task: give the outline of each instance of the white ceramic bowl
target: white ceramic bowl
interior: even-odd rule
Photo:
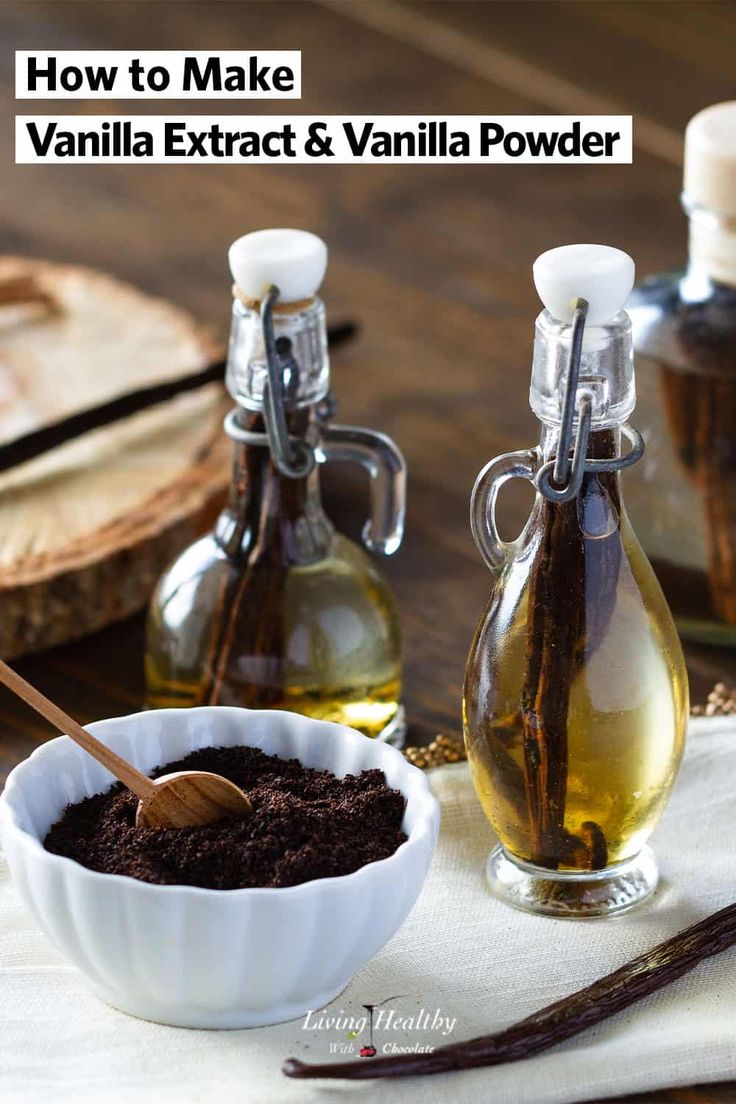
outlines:
[[[389,785],[400,790],[408,800],[403,828],[409,839],[392,855],[345,876],[321,879],[291,887],[219,891],[186,886],[155,886],[123,876],[103,874],[46,851],[41,842],[66,805],[108,788],[113,777],[65,736],[43,745],[11,773],[0,803],[0,834],[14,884],[46,934],[84,974],[94,992],[104,1001],[135,1016],[177,1026],[223,1028],[261,1026],[295,1018],[336,998],[358,969],[394,935],[415,903],[426,875],[439,825],[439,809],[422,772],[408,764],[398,751],[347,728],[285,712],[206,707],[187,710],[158,710],[90,724],[90,731],[145,772],[203,746],[247,745],[343,776],[373,767],[383,769]]]

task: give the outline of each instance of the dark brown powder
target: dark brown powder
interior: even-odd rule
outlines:
[[[292,886],[315,879],[349,874],[366,864],[390,856],[406,838],[401,828],[406,802],[400,791],[389,788],[381,770],[369,770],[340,779],[329,772],[305,768],[297,759],[282,760],[252,747],[206,747],[152,772],[154,777],[177,770],[196,769],[219,773],[244,789],[253,805],[249,818],[230,818],[211,825],[181,829],[135,828],[137,798],[119,782],[107,791],[67,807],[61,819],[52,826],[44,842],[47,849],[97,871],[125,875],[156,884],[183,884],[216,889]]]

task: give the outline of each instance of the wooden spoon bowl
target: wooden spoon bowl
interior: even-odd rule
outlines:
[[[151,781],[152,785],[149,795],[139,801],[136,817],[136,827],[183,827],[208,824],[228,816],[247,816],[253,811],[249,799],[237,785],[214,773],[201,771],[178,771]]]

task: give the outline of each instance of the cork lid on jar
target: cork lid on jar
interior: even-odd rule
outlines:
[[[736,100],[709,106],[695,115],[688,124],[685,137],[684,193],[685,205],[704,207],[723,215],[736,217]]]

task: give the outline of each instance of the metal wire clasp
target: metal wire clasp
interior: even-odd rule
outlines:
[[[314,450],[304,441],[289,435],[285,410],[286,403],[298,387],[298,367],[293,357],[290,338],[276,338],[273,323],[273,308],[279,296],[279,289],[272,285],[262,302],[260,310],[267,366],[267,378],[263,392],[263,412],[269,444],[274,464],[281,474],[290,479],[303,479],[314,469],[316,462]],[[288,390],[284,380],[288,376]]]
[[[578,395],[581,352],[589,302],[579,297],[576,302],[572,323],[570,357],[565,389],[559,444],[555,458],[540,467],[535,480],[537,488],[549,501],[560,504],[571,500],[579,493],[585,473],[615,471],[629,467],[640,459],[644,450],[643,438],[635,428],[627,424],[620,427],[632,446],[627,454],[616,457],[595,460],[587,458],[592,416],[592,396],[585,391]],[[576,412],[578,416],[574,447],[571,453],[574,420]]]

